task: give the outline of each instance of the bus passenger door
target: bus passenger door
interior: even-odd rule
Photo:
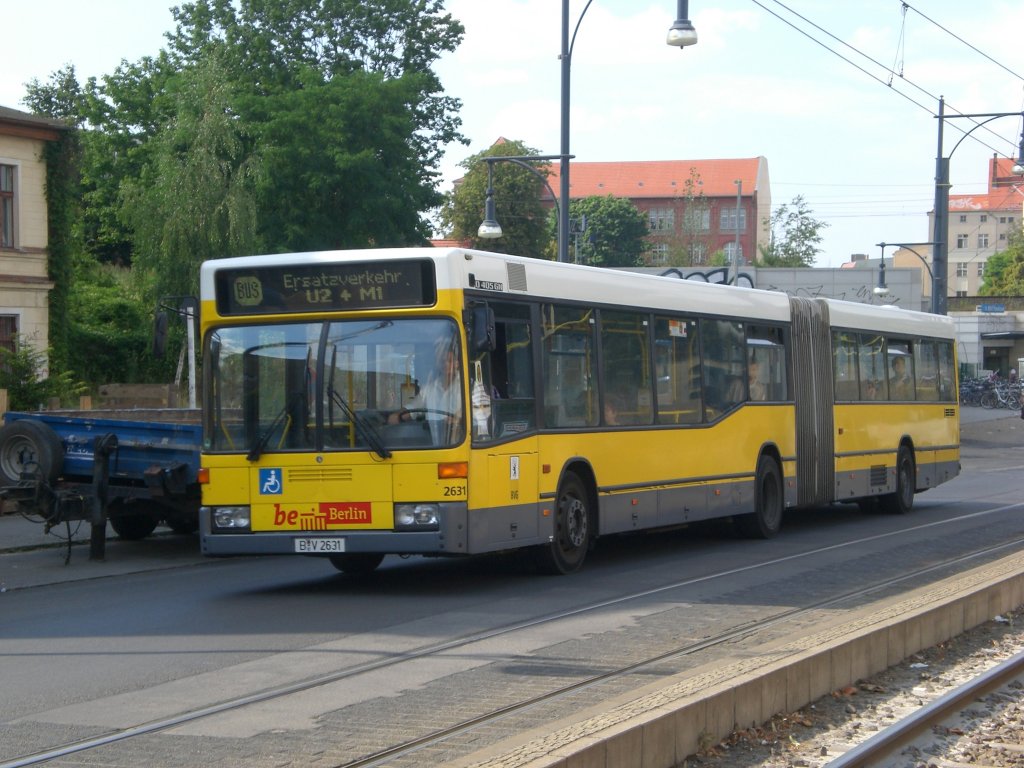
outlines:
[[[473,406],[472,425],[473,447],[470,460],[469,479],[470,552],[480,552],[539,543],[538,446],[532,333],[529,304],[495,302],[490,305],[494,313],[494,340],[492,349],[470,351],[470,390]]]
[[[470,552],[484,552],[539,543],[540,532],[538,494],[538,461],[537,438],[533,436],[513,443],[473,451],[470,462],[469,503],[469,529]]]

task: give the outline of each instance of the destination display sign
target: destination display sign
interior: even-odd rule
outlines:
[[[423,306],[431,306],[437,301],[433,265],[429,260],[345,263],[228,269],[216,273],[216,297],[218,313],[225,316],[256,314],[301,313]]]

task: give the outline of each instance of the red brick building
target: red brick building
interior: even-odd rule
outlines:
[[[648,257],[651,265],[680,264],[707,264],[715,253],[722,251],[732,264],[732,255],[738,247],[741,265],[754,263],[758,256],[758,245],[767,244],[770,233],[771,198],[767,160],[763,157],[741,159],[602,162],[572,162],[570,168],[570,199],[610,195],[628,199],[648,217],[651,247]],[[559,190],[559,167],[553,163],[548,181],[553,190]],[[551,200],[546,190],[545,201]]]

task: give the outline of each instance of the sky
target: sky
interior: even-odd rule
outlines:
[[[856,252],[878,257],[878,242],[930,242],[926,213],[933,208],[939,96],[945,96],[947,114],[1024,111],[1024,50],[1017,33],[1024,28],[1024,4],[1017,0],[911,0],[849,0],[689,0],[689,14],[700,41],[682,50],[664,44],[678,4],[671,0],[569,0],[570,29],[579,24],[571,60],[570,152],[580,161],[683,160],[766,157],[773,209],[802,195],[813,216],[826,224],[817,266],[838,266]],[[546,155],[560,152],[560,0],[445,0],[445,9],[464,24],[467,33],[456,53],[444,55],[436,67],[446,93],[461,99],[462,132],[470,144],[448,146],[442,167],[443,191],[465,171],[457,164],[503,137],[518,140]],[[173,25],[169,0],[35,0],[0,0],[0,29],[5,30],[5,62],[0,71],[0,105],[19,108],[29,79],[45,80],[65,64],[73,62],[80,79],[113,73],[119,62],[157,53]],[[959,140],[974,124],[964,119],[944,120],[944,154],[950,157],[951,195],[984,193],[990,156],[1016,156],[1023,126],[1020,115],[996,119]]]

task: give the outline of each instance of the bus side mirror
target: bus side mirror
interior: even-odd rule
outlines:
[[[471,354],[493,351],[496,347],[496,340],[495,319],[493,310],[488,305],[476,305],[471,308],[470,329],[470,337],[469,341]]]
[[[157,358],[161,358],[165,355],[167,342],[168,320],[168,316],[166,311],[157,311],[154,317],[152,353]]]

